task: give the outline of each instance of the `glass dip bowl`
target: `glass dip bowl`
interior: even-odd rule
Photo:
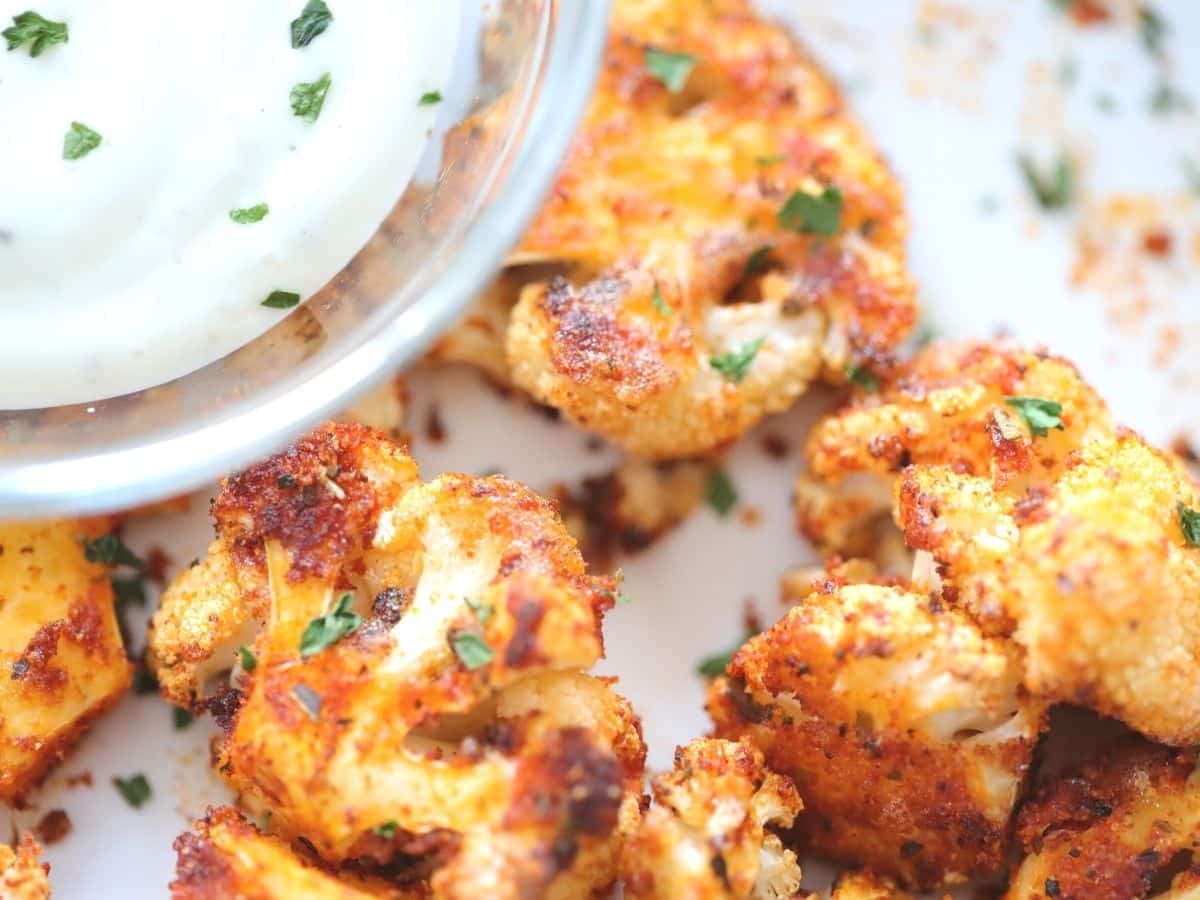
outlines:
[[[413,181],[373,237],[337,276],[263,335],[221,359],[176,380],[132,394],[69,406],[0,412],[0,518],[96,513],[132,507],[193,489],[266,454],[349,404],[354,397],[413,359],[462,312],[497,269],[537,209],[566,152],[598,71],[607,26],[608,0],[466,0],[451,84],[440,107],[438,128]]]

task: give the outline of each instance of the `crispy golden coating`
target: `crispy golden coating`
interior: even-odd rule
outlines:
[[[999,629],[1013,622],[1012,637],[1024,649],[1025,685],[1042,698],[1086,705],[1164,743],[1183,745],[1200,742],[1200,697],[1194,688],[1200,679],[1200,549],[1189,545],[1180,523],[1178,505],[1199,506],[1200,492],[1178,463],[1127,431],[1090,440],[1068,457],[1056,481],[1034,487],[1019,499],[995,492],[987,480],[958,474],[944,467],[912,467],[901,479],[900,513],[908,544],[930,554],[941,572],[944,594],[949,587],[964,606]]]
[[[50,897],[49,864],[40,862],[41,847],[30,833],[26,833],[16,847],[0,843],[0,900],[46,900]]]
[[[177,857],[176,880],[169,885],[172,900],[375,900],[419,900],[430,895],[424,885],[396,886],[379,879],[371,879],[347,873],[335,874],[300,856],[278,838],[262,833],[230,806],[209,811],[207,816],[196,823],[194,830],[180,835],[173,844]]]
[[[824,552],[853,556],[873,556],[879,534],[876,523],[889,517],[897,474],[908,465],[942,465],[961,473],[992,479],[997,489],[1018,498],[1030,485],[1056,476],[1068,454],[1090,436],[1112,427],[1105,405],[1069,362],[1039,351],[1031,352],[1003,343],[932,343],[883,381],[879,392],[856,391],[850,403],[817,423],[806,440],[806,470],[796,484],[796,510],[799,529]],[[1043,397],[1061,402],[1063,428],[1035,438],[1005,398],[1015,396]]]
[[[1200,775],[1196,771],[1196,751],[1171,749],[1131,738],[1105,749],[1079,771],[1067,774],[1041,787],[1022,809],[1016,831],[1027,855],[1013,876],[1005,897],[1011,900],[1054,898],[1061,900],[1132,900],[1150,895],[1153,876],[1170,863],[1179,851],[1194,851],[1200,844]],[[1176,878],[1171,891],[1160,896],[1182,899],[1195,889],[1195,873],[1184,872]]]
[[[902,891],[890,880],[876,875],[868,870],[860,870],[841,874],[833,884],[830,900],[910,900],[910,895]]]
[[[1042,708],[1021,696],[1019,657],[1010,643],[985,636],[966,616],[904,586],[839,585],[834,581],[808,597],[771,628],[746,643],[710,688],[708,706],[719,737],[747,738],[762,750],[769,767],[794,779],[806,807],[797,820],[796,833],[816,852],[868,867],[913,886],[930,887],[1000,870],[1012,811],[1025,778],[1042,720]]]
[[[605,681],[582,673],[602,655],[600,617],[614,602],[612,578],[592,578],[551,505],[509,479],[447,475],[423,484],[410,457],[361,425],[326,426],[270,460],[226,481],[213,507],[218,535],[205,562],[183,573],[165,594],[150,635],[151,661],[169,700],[213,709],[228,732],[218,751],[218,768],[251,808],[272,811],[272,828],[287,839],[305,838],[329,864],[364,857],[383,865],[433,870],[429,885],[438,897],[584,896],[613,882],[620,835],[636,816],[645,753],[636,716]],[[300,653],[301,634],[346,594],[363,619],[363,625],[318,653]],[[236,667],[235,688],[202,700],[211,674]],[[255,654],[252,672],[237,665],[239,644]]]
[[[0,712],[0,799],[11,804],[37,784],[85,732],[95,718],[115,704],[131,683],[132,668],[126,657],[114,610],[114,600],[106,566],[86,560],[82,539],[104,535],[109,523],[101,520],[0,524]]]
[[[654,803],[645,813],[637,831],[626,844],[621,857],[621,872],[626,897],[644,900],[721,900],[725,899],[780,900],[794,896],[802,876],[794,853],[784,848],[778,835],[770,829],[788,829],[803,805],[790,780],[766,770],[761,753],[748,743],[717,740],[696,740],[676,750],[674,770],[652,780]]]
[[[908,547],[917,550],[913,579],[969,613],[989,633],[1011,635],[1023,650],[1025,687],[1045,700],[1078,703],[1121,720],[1150,737],[1178,746],[1200,741],[1200,696],[1192,689],[1200,678],[1200,549],[1190,546],[1180,522],[1180,505],[1196,509],[1200,492],[1181,464],[1110,421],[1107,409],[1068,362],[1000,344],[932,345],[877,395],[865,396],[817,426],[807,445],[810,468],[796,490],[800,527],[826,550],[860,550],[890,486],[892,514]],[[1061,427],[1038,435],[1007,399],[1030,396],[1061,404]]]
[[[622,0],[615,4],[611,34],[598,86],[553,193],[510,261],[513,265],[559,264],[567,277],[539,278],[535,272],[507,276],[526,279],[506,331],[507,363],[513,382],[581,425],[649,458],[676,458],[702,453],[736,438],[766,414],[787,408],[823,370],[840,381],[851,358],[876,358],[892,350],[914,323],[913,286],[904,268],[905,217],[899,188],[832,83],[784,29],[758,18],[746,0]],[[840,191],[841,209],[834,234],[799,233],[794,223],[781,224],[780,211],[796,191],[815,198],[828,190]],[[497,360],[487,339],[504,317],[491,295],[446,357],[479,357],[491,372]],[[676,94],[651,72],[655,52],[692,54],[697,65]],[[710,360],[761,342],[742,380],[723,376]]]

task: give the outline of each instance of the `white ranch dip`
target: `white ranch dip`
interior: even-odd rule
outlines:
[[[46,46],[33,58],[29,44],[0,52],[0,408],[15,409],[90,401],[156,385],[203,366],[247,343],[288,313],[259,305],[274,290],[313,294],[341,269],[371,236],[409,182],[440,108],[422,96],[446,88],[458,27],[458,3],[445,0],[326,0],[333,21],[305,47],[292,48],[291,23],[304,10],[305,0],[207,0],[201,5],[142,0],[0,0],[0,31],[28,9],[69,27],[69,41]],[[318,119],[311,123],[293,113],[289,92],[300,82],[316,82],[327,72],[332,80]],[[64,137],[75,121],[101,135],[100,145],[77,159],[64,159]],[[229,212],[263,203],[270,207],[262,221],[237,225]]]

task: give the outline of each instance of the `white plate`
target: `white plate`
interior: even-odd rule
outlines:
[[[1162,442],[1187,429],[1200,436],[1195,390],[1200,377],[1200,199],[1188,195],[1179,159],[1189,152],[1200,165],[1200,116],[1152,116],[1147,100],[1160,74],[1130,25],[1084,30],[1066,26],[1049,1],[847,0],[836,4],[770,0],[762,6],[798,25],[809,46],[835,71],[907,188],[913,230],[911,254],[929,319],[944,336],[990,336],[1002,328],[1027,341],[1045,342],[1077,362],[1123,420]],[[752,599],[769,621],[778,614],[775,580],[790,566],[815,560],[792,529],[788,497],[799,459],[772,460],[753,434],[732,451],[728,465],[743,500],[762,514],[756,528],[703,511],[643,555],[623,561],[630,604],[612,612],[606,627],[609,656],[600,671],[615,674],[643,717],[652,768],[668,766],[675,745],[707,730],[695,662],[737,638],[744,599]],[[23,828],[54,807],[66,809],[75,827],[69,837],[48,849],[56,898],[162,897],[174,870],[173,838],[225,792],[207,766],[208,722],[175,733],[169,708],[155,697],[128,696],[87,738],[14,821]],[[585,436],[515,403],[503,402],[470,373],[421,374],[412,380],[414,452],[427,477],[448,469],[478,472],[498,468],[539,488],[604,471],[616,457],[585,450]],[[1166,262],[1151,261],[1136,246],[1141,231],[1101,233],[1111,283],[1104,290],[1070,288],[1080,228],[1098,229],[1103,203],[1120,190],[1171,208],[1174,255]],[[1033,207],[1013,161],[1021,148],[1049,156],[1068,146],[1084,161],[1082,210],[1051,217]],[[1200,102],[1200,6],[1193,0],[1160,0],[1155,5],[1170,24],[1171,79]],[[188,517],[142,521],[131,529],[132,546],[162,545],[178,567],[204,552],[210,533],[203,496]],[[146,772],[155,796],[140,812],[123,804],[110,778]],[[829,397],[815,397],[764,427],[795,439]],[[427,408],[437,402],[448,440],[435,446],[422,435]],[[1065,60],[1073,61],[1075,84],[1065,89],[1057,74]],[[68,777],[87,771],[95,785],[66,787]],[[1111,96],[1116,113],[1100,110],[1100,95]],[[1179,348],[1156,363],[1175,340]]]

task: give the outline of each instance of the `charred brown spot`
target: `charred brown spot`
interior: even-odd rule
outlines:
[[[531,666],[545,660],[538,643],[538,630],[546,612],[543,602],[539,599],[511,595],[508,599],[508,607],[513,616],[514,624],[512,636],[505,653],[505,664],[511,668]]]
[[[195,888],[198,896],[219,895],[222,883],[233,877],[230,864],[210,841],[198,835],[188,832],[177,837],[172,846],[177,855],[176,880],[171,886],[172,890],[183,888]]]
[[[1050,517],[1051,511],[1048,507],[1048,502],[1053,496],[1054,492],[1052,487],[1047,485],[1032,485],[1014,505],[1014,517],[1017,523],[1022,526],[1044,522]]]
[[[515,777],[512,802],[504,817],[505,828],[534,824],[553,827],[560,836],[590,835],[606,836],[616,827],[623,792],[621,765],[610,750],[596,746],[590,732],[581,728],[567,728],[553,733],[541,751],[521,761]]]
[[[354,425],[331,425],[310,434],[280,454],[227,479],[211,510],[220,530],[234,537],[233,549],[241,564],[261,566],[264,539],[278,540],[292,555],[288,580],[331,576],[350,552],[368,546],[373,537],[378,509],[378,492],[361,469],[361,456],[366,446],[380,437],[366,427]]]
[[[64,809],[52,809],[41,817],[34,829],[40,841],[47,846],[59,842],[69,834],[72,828],[72,822]]]
[[[395,587],[388,587],[379,593],[373,601],[371,613],[373,618],[385,625],[390,627],[398,623],[412,602],[412,591]]]
[[[245,699],[242,692],[228,684],[223,684],[211,698],[201,701],[197,704],[198,708],[211,714],[217,725],[227,734],[231,734],[236,723],[237,716]]]

